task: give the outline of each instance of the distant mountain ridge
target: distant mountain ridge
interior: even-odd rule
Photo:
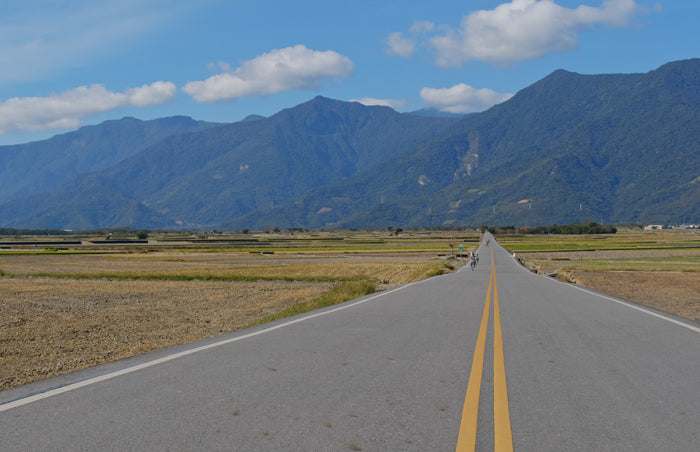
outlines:
[[[273,227],[342,228],[495,224],[536,225],[592,220],[608,223],[655,222],[696,222],[700,221],[700,58],[669,63],[646,74],[584,75],[558,70],[485,112],[445,118],[398,113],[386,107],[371,107],[319,97],[266,118],[253,116],[237,123],[221,125],[198,124],[201,129],[167,135],[114,163],[88,174],[78,174],[43,193],[0,204],[0,227],[88,229],[123,226],[149,228],[192,227],[233,229]],[[19,193],[18,183],[8,185],[7,193]],[[0,164],[5,161],[0,146]]]
[[[482,113],[465,116],[441,137],[421,146],[411,155],[393,162],[391,172],[377,168],[338,186],[319,189],[292,204],[279,207],[276,211],[256,212],[224,225],[233,229],[243,224],[256,228],[283,219],[312,227],[354,227],[397,225],[418,227],[451,224],[500,224],[533,225],[592,220],[610,223],[652,222],[698,222],[700,213],[700,58],[667,64],[647,74],[582,75],[560,70],[522,90],[509,100]]]
[[[120,162],[126,158],[170,135],[192,132],[216,126],[217,124],[196,121],[188,117],[177,116],[147,121],[143,121],[130,117],[126,117],[120,120],[110,120],[94,126],[86,126],[76,131],[54,136],[47,140],[15,145],[0,146],[0,203],[21,197],[53,189],[65,181],[78,174],[104,170]]]
[[[412,149],[419,142],[436,135],[455,120],[402,115],[387,107],[371,107],[328,99],[319,96],[308,102],[282,111],[270,117],[230,124],[193,133],[172,135],[141,151],[106,170],[76,177],[48,193],[9,202],[0,207],[0,217],[4,223],[25,225],[32,228],[43,228],[53,224],[55,228],[88,229],[121,225],[137,227],[205,227],[215,225],[258,209],[274,206],[295,198],[313,188],[342,180],[393,157],[399,152]],[[122,219],[114,212],[126,212]]]

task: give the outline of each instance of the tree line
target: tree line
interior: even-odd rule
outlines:
[[[549,226],[523,227],[508,226],[490,227],[485,227],[485,229],[494,234],[613,234],[617,232],[617,228],[610,225],[604,225],[598,224],[592,221],[588,221],[583,224],[576,222],[566,225],[561,225],[553,224]]]

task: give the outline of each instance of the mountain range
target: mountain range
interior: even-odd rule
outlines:
[[[429,112],[399,113],[391,109],[318,97],[267,118],[256,116],[231,124],[213,124],[182,117],[143,121],[130,118],[107,122],[34,143],[0,147],[0,226],[33,229],[94,229],[110,227],[256,229],[272,226],[282,228],[371,228],[461,225],[542,225],[591,220],[607,223],[694,223],[700,220],[700,59],[671,62],[645,74],[585,75],[559,70],[517,93],[510,99],[483,112],[457,117],[431,116]]]

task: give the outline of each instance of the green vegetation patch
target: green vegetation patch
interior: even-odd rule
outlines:
[[[547,235],[508,237],[499,238],[499,243],[538,270],[545,273],[556,271],[605,273],[606,272],[673,272],[692,273],[700,271],[700,248],[698,244],[698,234],[688,231],[671,231],[658,232],[640,231],[627,231],[605,236],[603,241],[591,236],[561,236]]]
[[[320,296],[310,301],[298,303],[284,310],[264,318],[247,326],[249,327],[258,325],[277,320],[308,312],[340,303],[374,293],[377,287],[376,281],[365,279],[357,279],[355,280],[342,282]]]

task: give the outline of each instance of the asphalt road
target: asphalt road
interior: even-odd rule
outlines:
[[[165,350],[0,392],[0,449],[4,451],[76,450],[223,451],[294,450],[433,451],[470,450],[567,451],[696,451],[700,442],[700,327],[526,271],[492,239],[490,247],[481,247],[478,267],[404,286],[313,313],[181,347]]]

